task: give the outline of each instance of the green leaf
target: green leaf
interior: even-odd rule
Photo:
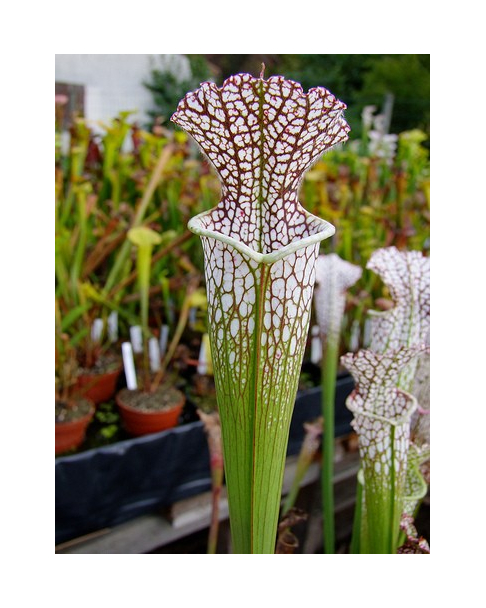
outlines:
[[[68,331],[73,324],[85,313],[92,307],[91,303],[84,303],[86,304],[79,305],[71,309],[63,318],[61,324],[61,331]]]

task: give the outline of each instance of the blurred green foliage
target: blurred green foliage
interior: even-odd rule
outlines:
[[[188,281],[202,281],[203,265],[199,240],[186,229],[190,217],[215,205],[219,195],[219,182],[211,172],[206,161],[195,160],[187,137],[184,133],[170,131],[157,125],[150,132],[130,123],[130,112],[121,112],[111,122],[94,131],[84,118],[76,119],[69,135],[69,145],[63,149],[60,136],[56,138],[56,307],[57,315],[56,336],[61,347],[68,340],[71,348],[75,349],[80,365],[91,367],[99,355],[118,345],[111,344],[107,332],[107,318],[112,311],[118,313],[119,340],[128,340],[130,326],[138,323],[139,295],[137,285],[136,250],[125,238],[132,227],[143,225],[151,228],[162,236],[162,242],[154,251],[150,274],[150,322],[157,331],[165,323],[173,333],[178,324],[179,312],[185,301]],[[96,318],[103,319],[105,328],[100,343],[93,343],[90,330]]]

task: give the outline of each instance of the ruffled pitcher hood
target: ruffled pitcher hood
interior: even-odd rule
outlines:
[[[275,75],[266,80],[246,74],[238,74],[227,79],[220,89],[212,82],[204,82],[200,88],[187,94],[181,101],[171,119],[195,139],[217,171],[222,184],[222,199],[216,207],[193,218],[188,227],[195,233],[224,241],[258,262],[271,263],[298,249],[323,240],[334,233],[334,226],[304,210],[298,200],[298,190],[304,174],[325,151],[348,138],[349,127],[342,115],[346,105],[322,87],[311,88],[306,95],[300,84]]]

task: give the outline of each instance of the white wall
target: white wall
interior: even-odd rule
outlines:
[[[161,69],[167,68],[182,79],[189,77],[190,73],[189,63],[185,55],[157,55],[139,54],[133,55],[115,54],[111,55],[93,54],[71,55],[57,54],[55,64],[55,76],[56,82],[85,85],[85,117],[91,121],[110,122],[120,111],[137,110],[130,121],[146,122],[147,118],[147,110],[153,109],[152,94],[141,84],[150,77],[150,70],[154,68]]]

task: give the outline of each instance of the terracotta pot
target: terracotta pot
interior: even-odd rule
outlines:
[[[87,427],[94,415],[95,411],[95,406],[93,402],[91,402],[91,408],[89,412],[80,418],[72,421],[60,422],[55,422],[55,453],[59,454],[78,447],[81,445],[85,438]]]
[[[112,372],[102,373],[86,373],[78,376],[75,390],[82,396],[91,400],[96,404],[102,403],[111,399],[115,393],[117,382],[122,370],[121,364],[120,367]]]
[[[128,404],[130,394],[135,392],[127,389],[124,389],[117,394],[116,400],[125,429],[131,434],[135,436],[140,436],[158,432],[172,428],[177,425],[179,417],[182,411],[185,401],[185,394],[174,388],[166,389],[172,392],[177,400],[175,405],[169,409],[149,411],[142,410]]]

